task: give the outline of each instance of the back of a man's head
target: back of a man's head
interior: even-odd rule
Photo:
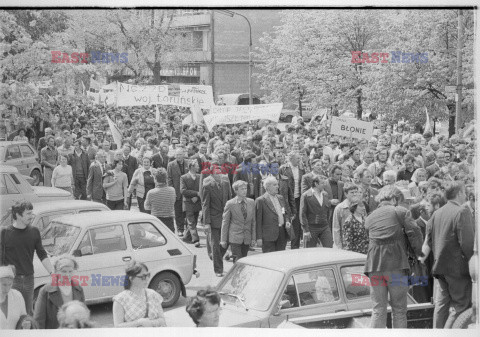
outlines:
[[[463,182],[459,181],[451,181],[446,184],[445,189],[445,196],[447,200],[452,200],[456,199],[460,192],[465,191],[465,186]]]

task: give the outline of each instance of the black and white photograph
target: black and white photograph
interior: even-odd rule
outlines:
[[[479,97],[475,88],[479,76],[478,3],[468,3],[315,3],[170,3],[143,1],[109,3],[33,3],[21,2],[1,5],[0,16],[0,329],[5,337],[15,330],[92,329],[91,335],[170,334],[168,328],[235,328],[202,331],[217,335],[253,336],[254,328],[273,329],[284,336],[319,329],[333,336],[335,329],[355,329],[361,334],[373,334],[377,328],[433,335],[437,329],[479,329],[478,234],[476,203],[479,157],[476,133]],[[137,332],[127,328],[148,328]]]

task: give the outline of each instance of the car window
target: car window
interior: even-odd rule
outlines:
[[[6,159],[12,160],[13,159],[17,159],[21,158],[21,153],[19,148],[17,145],[13,145],[8,147]],[[7,158],[10,157],[12,158]]]
[[[50,222],[54,219],[58,218],[64,215],[71,215],[75,213],[72,211],[65,211],[63,212],[53,213],[47,214],[41,217],[41,218],[38,222],[38,227],[40,231],[41,233],[43,229],[47,227]]]
[[[81,256],[88,255],[93,255],[93,249],[89,231],[87,231],[81,241],[78,247],[78,249],[81,253]]]
[[[9,175],[4,175],[5,184],[6,188],[6,194],[19,194],[19,192],[17,188],[12,180]]]
[[[301,306],[305,306],[315,304],[320,304],[334,302],[339,300],[339,296],[338,287],[336,283],[334,273],[332,269],[319,269],[298,273],[293,276]]]
[[[282,306],[280,307],[283,309],[293,308],[299,306],[299,303],[298,294],[296,290],[295,282],[292,275],[290,278],[285,290],[282,296],[281,301]]]
[[[33,157],[35,156],[35,154],[31,148],[27,145],[20,145],[20,150],[24,158]]]
[[[1,174],[3,175],[0,175],[0,195],[7,195],[8,193],[8,192],[5,179],[5,175]]]
[[[344,283],[346,294],[348,300],[355,299],[361,297],[370,296],[370,288],[369,283],[362,281],[367,279],[367,276],[363,273],[364,267],[363,265],[357,265],[355,266],[341,267],[341,276]]]
[[[166,244],[166,239],[158,230],[155,226],[150,223],[137,223],[128,225],[128,230],[133,249],[143,249],[161,246]]]
[[[127,247],[123,227],[122,225],[113,225],[92,229],[89,230],[93,247],[93,254],[98,254],[126,250]]]

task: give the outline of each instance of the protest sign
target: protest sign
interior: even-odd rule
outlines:
[[[331,131],[329,132],[333,135],[348,137],[359,139],[370,139],[373,134],[373,123],[361,121],[353,118],[332,117]]]
[[[201,108],[209,108],[214,104],[212,87],[204,85],[181,85],[177,86],[165,85],[134,85],[123,83],[118,83],[116,88],[117,102],[117,106],[132,106],[153,105],[157,104],[166,105],[171,105],[187,107],[193,106],[197,102]]]
[[[244,123],[248,121],[260,119],[266,119],[274,122],[278,122],[283,105],[283,103],[274,103],[272,104],[244,105],[218,106],[214,106],[210,109],[210,113],[204,116],[203,117],[206,124],[210,131],[213,126],[220,124],[229,124]]]

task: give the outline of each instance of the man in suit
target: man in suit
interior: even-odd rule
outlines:
[[[107,172],[106,161],[106,157],[103,151],[97,151],[94,162],[92,162],[89,168],[87,182],[87,199],[91,200],[96,202],[105,203],[106,196],[103,187],[103,175]]]
[[[426,168],[427,174],[429,179],[431,177],[442,168],[445,164],[445,155],[444,151],[440,150],[435,153],[435,156],[436,158],[435,163],[434,163]]]
[[[95,160],[96,153],[98,149],[94,146],[92,146],[91,139],[94,136],[87,135],[82,137],[82,146],[84,150],[87,154],[88,157],[91,163],[92,162]]]
[[[337,165],[333,165],[330,170],[330,177],[327,184],[325,186],[325,190],[328,194],[329,199],[331,204],[329,218],[330,228],[332,231],[333,216],[334,210],[337,205],[345,199],[344,193],[343,192],[344,184],[341,180],[342,174],[342,170],[341,166]]]
[[[239,181],[243,181],[247,183],[247,192],[246,197],[255,200],[260,194],[260,190],[261,178],[259,174],[254,174],[251,169],[251,165],[252,161],[256,156],[252,151],[248,153],[243,155],[244,160],[238,167],[233,175],[233,182]]]
[[[246,197],[247,193],[247,182],[240,180],[234,183],[232,187],[237,196],[226,203],[224,211],[221,232],[221,239],[220,244],[222,248],[227,249],[227,244],[230,244],[234,263],[240,258],[247,256],[250,246],[254,246],[256,242],[256,231],[255,204],[254,200]]]
[[[46,127],[48,128],[45,128],[44,133],[45,135],[39,139],[37,149],[37,153],[40,158],[40,154],[41,150],[47,146],[47,138],[51,135],[53,135],[53,131],[50,127]]]
[[[159,149],[160,147],[160,151],[153,155],[151,158],[153,168],[158,168],[162,167],[166,169],[167,171],[168,161],[169,163],[168,154],[168,146],[165,144],[160,144]]]
[[[130,156],[131,148],[130,144],[126,143],[123,146],[123,159],[124,163],[123,164],[122,171],[127,174],[128,182],[129,185],[130,183],[132,178],[135,171],[138,167],[138,163],[137,159],[132,156]]]
[[[290,224],[291,215],[288,211],[284,198],[278,194],[278,182],[275,177],[270,176],[263,181],[266,193],[255,200],[256,211],[257,245],[261,246],[263,253],[285,250],[287,242],[290,238],[286,230],[291,230],[291,222]]]
[[[301,189],[302,179],[305,171],[298,166],[301,160],[301,155],[297,152],[290,152],[288,156],[288,162],[280,167],[279,174],[280,184],[286,177],[291,191],[293,192],[293,196],[291,199],[288,194],[286,199],[285,193],[281,193],[290,206],[290,210],[293,217],[292,224],[295,237],[291,243],[291,249],[298,249],[300,245],[300,239],[302,235],[302,229],[299,216],[301,193]]]
[[[331,248],[333,245],[333,240],[331,231],[329,226],[328,219],[330,204],[327,193],[324,188],[328,181],[322,176],[316,176],[313,180],[312,184],[313,186],[302,194],[300,204],[300,219],[304,234],[304,239],[306,242],[306,247],[316,247],[318,239],[321,242],[322,246]]]
[[[177,232],[179,237],[183,237],[184,233],[185,211],[183,210],[182,203],[182,196],[180,188],[180,178],[187,172],[188,168],[188,163],[184,160],[185,154],[184,148],[178,146],[175,151],[175,160],[168,163],[167,168],[167,178],[168,186],[174,187],[176,194],[176,199],[174,207],[175,209],[175,220],[177,228]]]
[[[197,225],[200,209],[201,211],[200,184],[200,174],[197,173],[199,168],[197,160],[190,160],[188,163],[189,172],[180,177],[180,190],[183,197],[183,204],[182,206],[185,211],[188,230],[187,234],[184,236],[183,241],[189,243],[193,243],[197,249],[200,245],[197,229]]]
[[[308,190],[313,187],[313,180],[314,178],[319,176],[323,176],[327,177],[329,175],[324,175],[324,171],[322,168],[322,160],[324,159],[314,159],[311,164],[312,168],[312,172],[307,173],[302,176],[301,185],[301,193],[302,195]],[[325,156],[326,160],[329,160],[330,156]]]
[[[465,188],[462,182],[454,181],[448,184],[445,191],[445,195],[448,201],[446,205],[435,211],[427,224],[426,237],[422,250],[425,256],[420,260],[424,262],[430,251],[433,251],[434,261],[431,274],[438,280],[438,287],[436,293],[433,323],[435,328],[451,328],[454,321],[461,313],[470,307],[472,295],[472,282],[469,272],[468,263],[473,254],[474,238],[475,238],[473,217],[469,209],[462,205],[466,200]]]
[[[217,277],[223,277],[223,257],[227,251],[220,244],[222,221],[222,217],[225,206],[232,194],[229,182],[227,179],[222,178],[221,169],[218,162],[213,162],[212,174],[203,180],[203,184],[201,188],[202,204],[202,212],[204,216],[204,230],[208,237],[211,245],[213,263],[214,267],[214,271]]]
[[[74,180],[75,186],[74,193],[75,199],[87,200],[87,193],[86,188],[89,168],[90,166],[90,161],[87,154],[82,150],[81,145],[80,139],[74,139],[74,150],[73,154],[70,154],[68,158],[68,163],[72,168],[72,173]]]

